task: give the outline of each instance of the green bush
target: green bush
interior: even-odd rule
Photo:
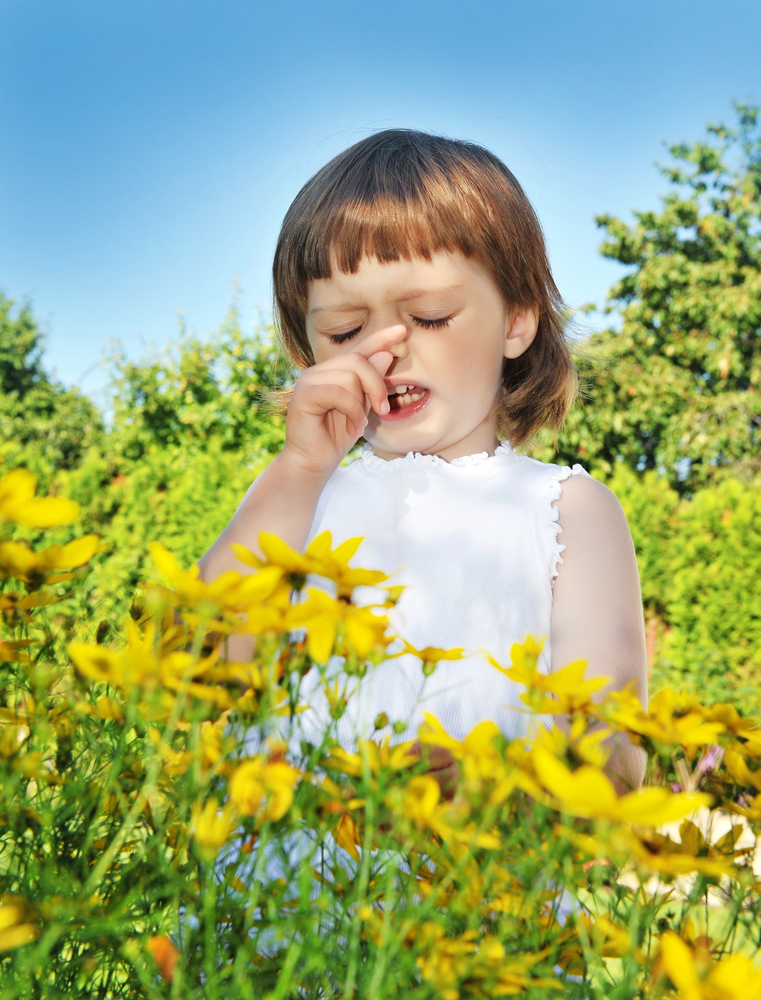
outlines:
[[[728,480],[697,492],[691,499],[681,499],[663,477],[652,471],[641,476],[621,465],[608,483],[619,498],[629,520],[638,557],[650,645],[653,690],[667,684],[692,689],[708,703],[728,699],[745,708],[756,710],[761,706],[761,554],[761,485]]]

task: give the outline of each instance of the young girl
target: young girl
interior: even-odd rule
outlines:
[[[644,629],[635,553],[622,509],[611,492],[581,469],[545,464],[515,453],[540,427],[560,425],[574,397],[575,371],[564,339],[561,300],[552,277],[539,221],[515,177],[495,155],[474,144],[408,130],[384,130],[357,143],[322,168],[301,190],[286,215],[274,258],[274,291],[283,344],[302,372],[289,402],[284,449],[251,486],[231,522],[200,563],[207,580],[230,568],[242,569],[229,548],[234,541],[257,551],[259,531],[273,532],[301,551],[312,537],[329,528],[336,543],[362,535],[355,565],[382,570],[406,587],[392,617],[396,632],[416,646],[463,647],[465,659],[441,662],[428,679],[412,655],[388,660],[369,674],[340,725],[341,742],[372,734],[379,713],[408,726],[398,739],[414,738],[424,710],[432,713],[460,740],[481,720],[494,720],[509,739],[526,732],[517,685],[489,666],[480,649],[507,663],[511,645],[529,634],[546,638],[542,661],[547,671],[583,657],[589,676],[605,675],[617,689],[633,681],[643,703],[646,698]],[[641,783],[642,756],[629,744],[614,747],[608,767],[623,788]],[[430,768],[445,787],[452,782],[453,762],[443,749],[430,756]],[[366,443],[360,457],[343,467],[339,463],[362,436]]]

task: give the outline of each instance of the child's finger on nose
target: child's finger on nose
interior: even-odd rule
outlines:
[[[383,350],[368,356],[367,359],[372,366],[378,371],[381,376],[384,376],[394,358],[391,352]]]
[[[357,350],[368,358],[377,367],[381,362],[377,355],[389,355],[385,368],[379,372],[383,375],[393,359],[394,353],[390,350],[407,336],[407,327],[403,324],[398,324],[378,331],[358,346]],[[376,357],[376,361],[371,360]]]

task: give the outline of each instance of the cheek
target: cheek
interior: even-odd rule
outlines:
[[[461,391],[469,387],[473,390],[473,394],[480,397],[497,389],[501,380],[503,364],[502,339],[496,336],[484,336],[482,331],[463,331],[464,335],[453,339],[446,349],[446,366],[449,371],[449,380],[455,382]]]

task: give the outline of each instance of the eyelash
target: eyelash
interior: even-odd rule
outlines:
[[[438,319],[428,320],[412,316],[412,319],[415,324],[426,329],[440,329],[446,327],[451,320],[451,316]],[[361,330],[361,326],[351,331],[345,333],[329,336],[330,343],[338,345],[344,343],[356,336]]]

